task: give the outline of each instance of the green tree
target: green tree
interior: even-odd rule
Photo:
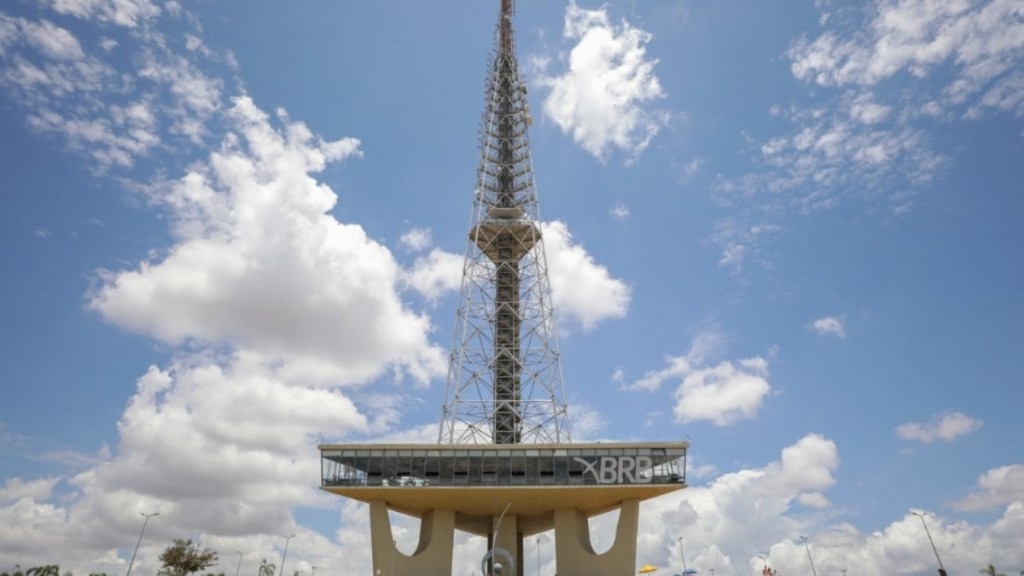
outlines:
[[[168,547],[159,557],[163,565],[158,574],[165,576],[187,576],[216,564],[218,557],[217,552],[209,548],[201,549],[199,543],[193,543],[191,539],[186,540],[178,538],[174,540],[174,544]]]
[[[1005,574],[999,573],[993,565],[989,563],[989,565],[979,571],[979,573],[984,574],[990,576],[1006,576]]]
[[[37,566],[29,569],[25,572],[25,576],[60,576],[60,570],[58,565],[45,565],[41,566]]]
[[[276,567],[273,563],[268,563],[266,559],[263,559],[259,568],[258,576],[274,576]]]

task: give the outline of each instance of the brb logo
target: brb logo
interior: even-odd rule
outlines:
[[[651,469],[653,463],[651,457],[641,456],[634,457],[630,456],[604,456],[592,461],[575,456],[574,460],[584,466],[583,474],[592,474],[598,484],[620,484],[651,483],[651,475],[642,473]]]

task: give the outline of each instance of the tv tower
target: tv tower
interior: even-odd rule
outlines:
[[[549,283],[528,136],[531,120],[525,84],[520,76],[514,49],[513,19],[514,0],[501,0],[501,9],[486,90],[486,101],[480,136],[480,156],[461,287],[439,435],[439,443],[476,444],[560,443],[571,441],[560,359],[555,336]]]
[[[685,488],[687,442],[572,442],[570,433],[528,137],[530,118],[526,89],[515,58],[513,28],[514,0],[502,0],[488,80],[471,219],[438,440],[437,444],[321,444],[321,489],[369,505],[373,575],[403,576],[452,574],[456,531],[487,538],[479,567],[484,576],[525,576],[524,539],[545,532],[553,532],[557,573],[563,576],[615,576],[635,571],[640,502]],[[391,518],[393,512],[420,519],[419,542],[410,555],[397,549]],[[596,552],[591,542],[589,518],[618,509],[614,541],[604,552]]]

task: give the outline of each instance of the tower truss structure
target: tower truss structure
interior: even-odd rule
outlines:
[[[528,136],[531,121],[526,86],[520,75],[514,49],[513,0],[503,0],[486,88],[486,102],[480,137],[480,155],[465,260],[439,435],[439,444],[475,444],[563,443],[571,440],[560,358],[555,333],[550,287]]]
[[[512,23],[514,0],[503,0],[487,84],[485,113],[481,129],[480,158],[438,444],[321,444],[321,489],[368,504],[373,574],[447,576],[454,573],[455,532],[460,531],[487,538],[487,550],[479,564],[485,576],[525,576],[524,538],[553,530],[557,573],[562,576],[617,576],[635,571],[640,502],[685,488],[688,442],[572,443],[570,432],[528,136],[530,118],[525,85],[520,77],[514,51]],[[613,544],[600,554],[593,549],[589,518],[616,509],[619,513]],[[397,549],[391,519],[393,511],[420,519],[419,542],[411,554]]]

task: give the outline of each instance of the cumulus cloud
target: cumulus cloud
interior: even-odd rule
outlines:
[[[948,442],[977,430],[981,426],[982,422],[960,412],[949,412],[935,416],[926,423],[911,422],[899,425],[896,429],[896,435],[906,440],[915,440],[925,443],[929,443],[939,440]]]
[[[567,319],[580,325],[584,331],[588,331],[604,320],[624,317],[628,310],[632,292],[626,283],[613,277],[607,268],[597,263],[591,255],[579,244],[575,244],[567,225],[558,221],[542,224],[543,234],[554,308],[558,311],[560,321]]]
[[[403,245],[416,252],[420,252],[431,247],[433,243],[431,229],[413,228],[401,236],[400,240]]]
[[[923,574],[934,571],[934,556],[920,519],[909,512],[870,532],[862,532],[847,522],[837,521],[827,492],[840,481],[840,449],[832,439],[813,433],[782,449],[778,458],[761,466],[749,466],[722,473],[699,484],[692,481],[687,489],[643,503],[637,556],[659,566],[677,566],[682,551],[688,566],[700,566],[702,571],[714,568],[717,573],[760,574],[764,561],[783,575],[808,572],[806,549],[798,535],[807,534],[818,574],[833,573],[855,567],[865,574]],[[989,524],[974,524],[951,520],[935,512],[927,512],[927,523],[938,550],[958,550],[956,554],[942,554],[949,573],[970,573],[991,562],[998,566],[1019,564],[1019,536],[1024,530],[1024,502],[1020,493],[1020,464],[990,471],[980,479],[977,493],[953,506],[967,504],[971,510],[993,510],[1005,505],[1002,514]],[[609,522],[603,535],[610,541],[612,527]],[[984,494],[977,503],[969,498]]]
[[[700,565],[704,571],[713,568],[724,573],[740,573],[748,557],[757,557],[751,550],[768,550],[773,544],[801,533],[807,521],[802,512],[808,503],[812,510],[829,505],[824,492],[836,483],[835,474],[840,462],[839,451],[834,441],[819,435],[808,435],[782,450],[777,459],[760,467],[751,467],[721,474],[703,485],[693,485],[682,492],[644,504],[646,509],[641,518],[641,532],[649,535],[650,543],[639,542],[638,555],[654,559],[663,558],[675,562],[679,559],[678,527],[686,526],[684,545],[687,565]],[[663,550],[665,541],[673,542],[673,550]]]
[[[399,297],[400,269],[386,248],[369,239],[359,226],[342,224],[327,214],[337,201],[334,192],[310,176],[331,161],[359,154],[358,141],[322,142],[303,125],[286,120],[280,133],[249,98],[239,97],[228,115],[237,127],[205,163],[156,193],[155,199],[173,211],[177,241],[164,256],[146,260],[133,270],[103,272],[88,305],[110,322],[178,346],[191,341],[207,345],[229,343],[263,355],[269,362],[284,361],[294,375],[332,383],[362,382],[377,376],[388,366],[406,371],[423,383],[440,372],[442,354],[428,342],[429,320],[407,309]]]
[[[6,505],[24,499],[41,500],[45,500],[49,498],[55,485],[59,482],[59,478],[41,478],[27,481],[20,478],[8,478],[2,487],[0,487],[0,505]]]
[[[664,91],[654,71],[657,61],[648,58],[646,46],[652,38],[650,34],[624,21],[618,26],[612,24],[606,9],[586,10],[571,2],[566,9],[563,37],[576,43],[569,54],[565,72],[551,77],[543,69],[537,83],[551,90],[543,104],[544,114],[552,120],[580,146],[599,159],[605,159],[613,148],[623,151],[632,159],[640,155],[661,128],[668,124],[668,114],[651,107],[652,102],[664,97]]]
[[[819,336],[831,335],[840,338],[845,338],[846,334],[844,325],[841,319],[836,317],[824,317],[814,320],[810,325],[810,329]]]
[[[724,361],[712,366],[706,364],[712,357],[717,355],[724,345],[723,337],[714,332],[706,332],[695,338],[687,355],[667,358],[665,368],[648,372],[640,379],[631,384],[627,389],[655,391],[666,381],[676,381],[674,414],[678,422],[709,421],[718,426],[726,426],[739,420],[753,418],[771,391],[767,361],[759,357],[743,359],[736,362]]]
[[[707,420],[719,426],[726,426],[738,420],[753,418],[772,389],[768,381],[767,362],[760,358],[743,359],[736,364],[724,362],[712,367],[692,371],[685,375],[681,384],[676,391],[675,415],[678,421],[683,423],[699,420]]]
[[[84,493],[77,510],[111,506],[111,510],[94,510],[98,515],[119,512],[115,504],[146,496],[150,506],[161,510],[161,523],[201,526],[215,534],[231,534],[241,529],[269,533],[291,504],[316,502],[315,492],[298,489],[311,474],[316,478],[318,462],[308,457],[294,461],[294,455],[315,451],[316,435],[341,436],[356,430],[368,431],[370,423],[349,398],[337,391],[293,386],[254,357],[213,358],[203,354],[179,359],[168,369],[153,367],[138,380],[138,389],[118,423],[120,438],[117,457],[77,476],[73,481]]]
[[[430,301],[435,301],[444,295],[458,290],[461,282],[464,260],[464,256],[435,248],[426,255],[416,259],[411,268],[403,273],[405,281],[408,286],[421,294]]]
[[[1024,464],[1004,466],[989,470],[978,479],[977,488],[968,495],[952,504],[955,509],[965,511],[988,511],[1016,503],[1024,508]]]

